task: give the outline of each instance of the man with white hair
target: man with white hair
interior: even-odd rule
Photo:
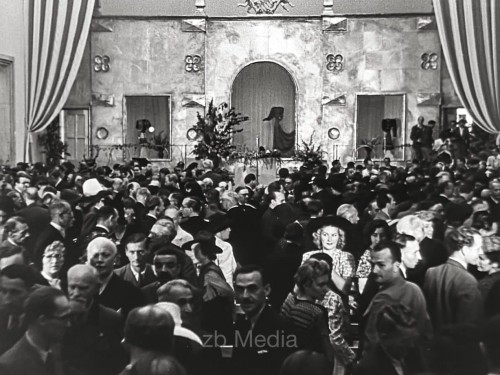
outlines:
[[[89,265],[78,264],[68,270],[68,294],[71,310],[71,326],[66,333],[62,344],[63,358],[73,367],[83,373],[101,375],[117,373],[127,365],[127,353],[121,345],[123,322],[121,315],[115,311],[98,303],[97,298],[99,290],[99,274],[95,268]]]
[[[208,178],[212,180],[213,184],[213,186],[219,186],[219,184],[222,180],[222,176],[219,174],[214,172],[213,169],[213,164],[212,160],[207,159],[202,161],[202,166],[204,170],[204,174],[198,179],[203,180],[206,178]]]
[[[130,310],[143,304],[143,297],[139,289],[135,287],[130,283],[123,280],[113,272],[115,259],[117,254],[117,250],[116,246],[110,239],[103,237],[97,237],[88,244],[87,249],[87,262],[97,270],[100,284],[99,293],[97,300],[100,304],[121,312],[125,318]]]
[[[407,279],[422,287],[426,271],[430,268],[445,263],[448,258],[446,248],[440,241],[430,238],[426,234],[425,225],[424,221],[415,215],[407,215],[399,220],[396,226],[396,229],[398,233],[411,236],[419,243],[420,253],[422,260],[413,270],[408,270]]]

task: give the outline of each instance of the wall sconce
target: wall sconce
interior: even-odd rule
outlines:
[[[340,54],[328,54],[326,58],[327,62],[326,66],[327,70],[332,72],[337,73],[341,72],[344,68],[343,62],[344,60],[343,56]]]
[[[438,55],[435,53],[423,53],[421,57],[422,62],[421,63],[421,68],[424,70],[436,70],[438,65]]]
[[[96,131],[96,138],[100,140],[103,140],[107,138],[109,134],[109,133],[107,129],[103,127],[99,127]]]
[[[97,72],[108,72],[110,69],[110,60],[109,56],[105,55],[101,56],[97,54],[94,58],[94,71]]]
[[[200,72],[201,56],[197,55],[186,55],[185,60],[186,65],[185,66],[185,70],[188,72]]]

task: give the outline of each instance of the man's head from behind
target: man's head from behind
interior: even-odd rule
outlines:
[[[168,354],[172,351],[173,341],[173,332],[175,324],[170,314],[158,306],[150,305],[133,309],[128,315],[125,325],[124,338],[126,344],[130,350],[146,351],[150,351]]]
[[[158,300],[160,302],[171,302],[176,304],[179,306],[183,322],[189,323],[193,312],[193,286],[188,281],[181,279],[176,279],[168,282],[162,286],[157,290]]]
[[[13,264],[2,269],[0,273],[0,306],[4,309],[11,313],[18,313],[22,312],[24,302],[28,296],[31,289],[35,282],[35,275],[33,271],[29,266],[17,264]]]
[[[477,265],[480,257],[483,253],[482,247],[483,241],[481,236],[477,230],[467,227],[460,227],[460,228],[449,231],[445,238],[445,245],[449,255],[462,260],[471,265]]]

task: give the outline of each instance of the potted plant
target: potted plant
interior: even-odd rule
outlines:
[[[236,147],[232,143],[233,134],[240,132],[244,129],[235,128],[242,122],[249,119],[236,112],[234,108],[229,108],[227,102],[215,107],[212,100],[207,108],[205,116],[198,114],[198,120],[196,125],[191,128],[188,132],[195,132],[198,136],[194,139],[198,141],[192,152],[197,160],[206,159],[212,160],[215,169],[218,167],[222,159],[230,157]]]
[[[43,133],[38,136],[38,144],[44,148],[43,152],[46,156],[46,164],[51,167],[59,165],[64,156],[71,156],[67,151],[68,145],[64,142],[61,141],[60,133],[59,116],[56,116],[53,122],[49,124]]]
[[[360,143],[362,143],[358,146],[357,150],[364,149],[366,153],[366,158],[372,158],[372,153],[374,148],[381,143],[380,139],[380,135],[371,139],[362,139]]]
[[[314,132],[313,132],[308,142],[302,140],[302,145],[295,150],[293,158],[294,160],[302,162],[304,167],[308,170],[314,170],[314,168],[319,166],[323,164],[323,154],[326,152],[321,149],[321,145],[315,145],[313,141]]]

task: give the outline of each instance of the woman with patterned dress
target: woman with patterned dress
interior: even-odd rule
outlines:
[[[329,216],[318,219],[319,228],[317,231],[319,239],[319,250],[315,250],[304,253],[302,263],[309,259],[311,255],[322,252],[327,254],[333,259],[333,266],[331,270],[331,278],[336,289],[342,293],[346,294],[349,292],[351,283],[355,275],[355,260],[352,254],[343,250],[345,245],[345,230],[341,228],[342,224],[345,219],[332,216]]]
[[[347,368],[355,359],[356,354],[349,346],[347,339],[348,335],[349,320],[349,316],[340,296],[331,290],[332,285],[330,279],[330,288],[322,300],[318,300],[317,303],[324,307],[327,311],[328,315],[329,336],[330,342],[334,350],[335,360],[333,375],[343,375],[347,374]],[[325,253],[317,253],[312,255],[310,259],[326,260],[331,270],[332,266],[332,260],[330,256]]]

